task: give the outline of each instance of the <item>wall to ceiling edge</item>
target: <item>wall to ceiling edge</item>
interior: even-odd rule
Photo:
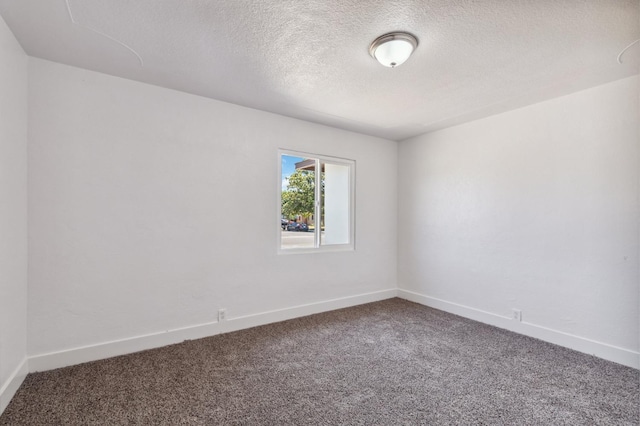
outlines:
[[[0,414],[3,411],[27,374],[27,57],[4,21],[0,17],[0,108]]]
[[[402,297],[631,366],[640,368],[639,267],[639,118],[638,77],[634,76],[534,105],[409,139],[399,143],[399,211],[398,286]],[[511,319],[515,308],[522,311],[522,321]]]

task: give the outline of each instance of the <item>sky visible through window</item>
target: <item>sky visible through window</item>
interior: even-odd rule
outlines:
[[[291,174],[295,172],[295,164],[304,160],[304,158],[287,155],[282,155],[282,190],[286,190],[288,183],[288,179]]]

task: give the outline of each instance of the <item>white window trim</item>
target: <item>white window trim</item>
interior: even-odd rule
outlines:
[[[356,214],[355,207],[355,175],[356,161],[354,160],[287,149],[278,149],[277,153],[278,173],[277,218],[278,224],[277,231],[277,254],[302,254],[328,252],[334,252],[355,251],[355,218]],[[282,190],[282,155],[288,155],[303,158],[312,158],[316,160],[317,165],[322,162],[331,164],[348,165],[350,171],[349,180],[350,192],[349,209],[350,213],[349,222],[349,244],[341,244],[321,245],[320,239],[321,227],[317,226],[314,232],[314,248],[299,248],[283,249],[281,240]],[[316,173],[315,192],[316,190],[315,198],[316,202],[314,216],[316,218],[321,218],[320,209],[319,205],[321,197],[320,173]],[[320,170],[317,166],[315,170]]]

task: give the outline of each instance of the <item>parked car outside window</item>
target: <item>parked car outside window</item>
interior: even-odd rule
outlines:
[[[286,230],[289,231],[304,232],[308,232],[309,230],[308,225],[304,223],[291,222],[286,226]]]

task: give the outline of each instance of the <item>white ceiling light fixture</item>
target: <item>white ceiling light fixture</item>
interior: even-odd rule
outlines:
[[[381,36],[374,40],[370,46],[369,50],[370,54],[384,66],[393,68],[405,62],[411,55],[418,45],[418,39],[411,34],[404,32],[392,32]]]

